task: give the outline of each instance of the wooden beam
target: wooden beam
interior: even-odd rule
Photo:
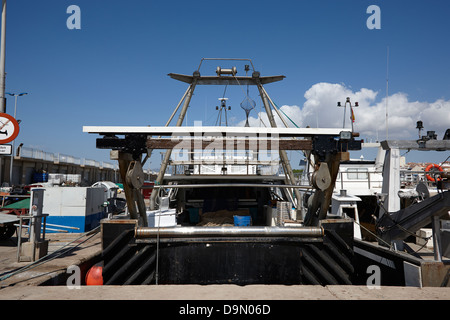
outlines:
[[[251,150],[255,151],[262,150],[312,150],[312,141],[304,139],[300,140],[294,139],[261,139],[257,140],[241,139],[222,139],[222,138],[211,140],[206,140],[204,139],[200,141],[192,139],[166,139],[148,138],[145,146],[149,149],[168,149],[181,148],[193,150],[194,149],[207,149],[205,148],[220,150],[224,150],[228,149],[233,150]]]

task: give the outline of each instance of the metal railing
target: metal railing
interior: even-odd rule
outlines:
[[[114,170],[118,169],[117,164],[113,164],[106,162],[102,162],[89,159],[75,157],[75,156],[58,153],[51,153],[36,149],[24,147],[18,147],[15,155],[21,158],[24,158],[40,160],[52,162],[56,164],[61,163],[71,164],[83,166],[90,166],[100,168],[112,169]]]
[[[250,174],[267,175],[274,175],[279,173],[280,169],[280,160],[278,154],[265,151],[261,152],[244,150],[223,151],[225,150],[193,151],[183,151],[181,152],[174,150],[169,165],[166,170],[166,173],[174,175],[191,174],[219,174],[246,175]]]
[[[336,188],[345,189],[345,190],[357,187],[367,188],[369,190],[381,189],[383,182],[382,171],[369,171],[348,170],[339,172],[336,181]],[[436,187],[433,181],[428,180],[426,176],[429,172],[421,171],[413,171],[404,169],[400,171],[400,187],[406,187],[415,186],[421,182],[426,184],[430,188]],[[303,173],[298,179],[298,185],[309,185],[311,180],[312,173]]]

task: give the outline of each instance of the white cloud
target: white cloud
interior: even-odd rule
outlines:
[[[386,98],[376,101],[378,92],[369,89],[363,88],[356,92],[342,84],[322,83],[317,83],[305,92],[304,96],[306,100],[302,107],[297,106],[282,105],[281,110],[300,127],[342,127],[344,118],[344,108],[337,108],[337,102],[340,101],[343,107],[347,96],[353,104],[358,101],[359,107],[354,108],[356,120],[354,124],[355,131],[359,132],[362,138],[368,140],[384,140],[386,136]],[[396,93],[388,96],[388,125],[389,139],[417,139],[416,121],[422,120],[425,128],[423,134],[427,131],[432,130],[438,134],[438,139],[442,139],[445,130],[450,127],[450,101],[440,99],[434,102],[409,101],[406,93]],[[262,126],[258,117],[269,127],[269,122],[265,112],[261,112],[257,117],[250,116],[249,121],[250,126]],[[351,128],[350,111],[347,105],[345,117],[346,127]],[[283,126],[280,120],[274,111],[278,126]],[[244,120],[237,125],[245,125]],[[289,126],[294,126],[288,119]]]

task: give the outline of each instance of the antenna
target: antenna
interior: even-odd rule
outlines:
[[[354,130],[354,126],[353,124],[355,120],[354,112],[353,111],[353,107],[360,107],[358,102],[355,102],[354,106],[352,106],[350,99],[350,97],[348,97],[347,96],[346,101],[344,104],[344,115],[343,124],[343,128],[345,128],[345,121],[346,107],[348,103],[350,107],[350,117],[352,128],[352,133]],[[342,107],[342,106],[341,102],[337,102],[337,106],[340,107]]]
[[[223,125],[222,124],[222,111],[224,111],[225,119],[225,126],[228,126],[227,117],[227,109],[230,110],[231,110],[231,106],[226,107],[226,103],[228,99],[223,97],[222,98],[218,98],[218,99],[221,103],[220,107],[218,106],[216,106],[216,110],[220,111],[219,112],[218,117],[216,121],[216,127],[219,122],[219,126]]]
[[[418,122],[417,120],[416,129],[418,129],[419,139],[421,138],[421,131],[422,131],[424,127],[423,128],[423,123],[420,119]]]
[[[387,46],[387,59],[386,78],[386,117],[385,121],[386,125],[386,140],[388,140],[388,93],[389,75],[389,46]]]
[[[343,124],[343,128],[345,128],[345,120],[346,106],[346,102],[344,105],[344,113]],[[340,107],[342,107],[341,102],[337,102],[337,106]]]

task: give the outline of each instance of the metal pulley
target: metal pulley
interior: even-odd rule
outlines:
[[[145,177],[142,167],[141,162],[139,161],[131,161],[129,164],[128,169],[126,175],[126,183],[131,187],[135,189],[140,189],[143,185]]]
[[[221,68],[219,65],[216,69],[216,72],[218,76],[220,76],[226,74],[230,74],[234,76],[235,76],[237,72],[237,68],[234,66],[230,69]]]
[[[319,189],[323,191],[327,189],[331,184],[331,177],[330,172],[328,166],[326,162],[322,162],[319,167],[319,169],[315,171],[312,175],[311,181],[313,186],[317,189]]]

